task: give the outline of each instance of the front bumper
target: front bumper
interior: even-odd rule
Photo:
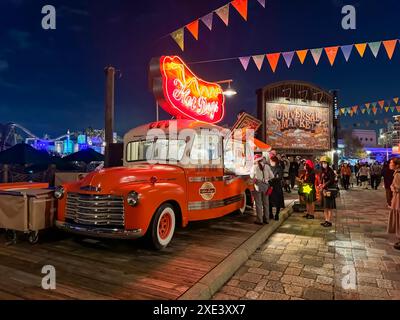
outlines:
[[[103,238],[118,239],[134,239],[139,238],[143,236],[141,229],[126,230],[116,229],[112,229],[93,227],[88,227],[82,226],[60,221],[56,221],[56,227],[60,229],[71,233],[88,236],[89,237]]]

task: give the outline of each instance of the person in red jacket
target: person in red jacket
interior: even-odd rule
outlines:
[[[299,192],[303,198],[306,204],[306,214],[304,217],[308,219],[314,219],[315,206],[316,196],[316,175],[314,169],[314,163],[310,160],[306,160],[305,165],[305,173],[300,177],[299,181],[301,184],[300,190]]]
[[[344,163],[341,168],[340,172],[343,183],[343,186],[345,190],[348,190],[349,188],[350,182],[351,170],[348,164],[346,163]]]

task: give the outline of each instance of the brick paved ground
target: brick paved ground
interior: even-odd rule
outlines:
[[[347,192],[343,191],[338,199],[338,208],[333,228],[327,229],[320,226],[321,220],[305,220],[300,213],[294,213],[251,257],[236,273],[232,278],[212,299],[218,300],[227,299],[291,300],[304,299],[312,300],[321,299],[325,300],[338,299],[400,299],[400,252],[392,248],[395,238],[386,234],[386,225],[388,214],[385,199],[384,190],[365,190],[355,189]],[[351,283],[355,284],[352,290]]]

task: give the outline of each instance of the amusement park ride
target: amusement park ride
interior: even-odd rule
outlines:
[[[26,144],[34,141],[45,140],[37,136],[28,129],[16,123],[9,123],[4,125],[0,124],[0,151],[5,150],[15,145],[20,142],[22,142],[18,140],[23,140]],[[57,141],[60,141],[70,136],[75,134],[68,131],[66,134],[60,136],[53,139],[48,138],[44,139],[49,143]],[[21,135],[17,132],[17,128],[21,131]],[[22,137],[23,134],[28,136],[24,139]]]
[[[91,148],[103,154],[104,148],[104,135],[105,133],[103,129],[94,129],[90,127],[78,132],[72,132],[68,130],[63,134],[54,138],[50,138],[47,134],[42,139],[23,126],[16,123],[9,123],[7,124],[0,124],[0,151],[2,151],[12,147],[20,143],[26,143],[39,150],[43,150],[63,156],[82,149]],[[114,141],[118,142],[120,139],[114,132],[113,137]]]

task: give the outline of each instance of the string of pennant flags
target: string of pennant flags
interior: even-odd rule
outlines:
[[[347,129],[354,128],[367,127],[375,125],[379,125],[388,124],[390,120],[389,118],[383,118],[385,119],[373,120],[367,120],[363,122],[357,122],[350,124],[341,124],[339,125],[340,129]]]
[[[264,61],[267,60],[272,71],[275,72],[277,68],[278,64],[282,57],[287,67],[290,68],[294,58],[296,55],[301,64],[304,64],[307,56],[311,55],[316,65],[318,65],[324,52],[331,66],[333,66],[337,58],[339,50],[341,51],[346,62],[348,62],[352,53],[354,47],[362,59],[364,57],[367,47],[369,48],[375,58],[377,58],[383,43],[383,45],[390,61],[394,54],[397,45],[400,40],[398,39],[391,40],[369,42],[338,46],[332,46],[320,48],[296,50],[292,51],[271,53],[256,55],[238,57],[234,58],[222,59],[218,61],[238,59],[240,63],[245,71],[247,71],[251,60],[253,61],[259,71],[262,69]]]
[[[375,115],[389,112],[393,113],[395,112],[400,113],[399,97],[395,97],[395,98],[387,100],[382,100],[374,102],[367,103],[360,105],[356,105],[349,107],[343,107],[339,108],[339,116],[348,116],[352,117],[358,114],[366,114],[371,115],[371,112],[375,117]]]
[[[223,22],[227,26],[229,25],[230,7],[235,8],[242,18],[247,22],[248,14],[248,0],[233,0],[225,5],[211,12],[200,18],[196,19],[190,23],[178,29],[170,34],[172,38],[178,45],[182,51],[184,51],[185,45],[185,30],[189,31],[195,40],[199,40],[199,25],[200,21],[212,32],[213,24],[214,14],[218,16]],[[266,6],[266,0],[256,0],[264,9]]]

